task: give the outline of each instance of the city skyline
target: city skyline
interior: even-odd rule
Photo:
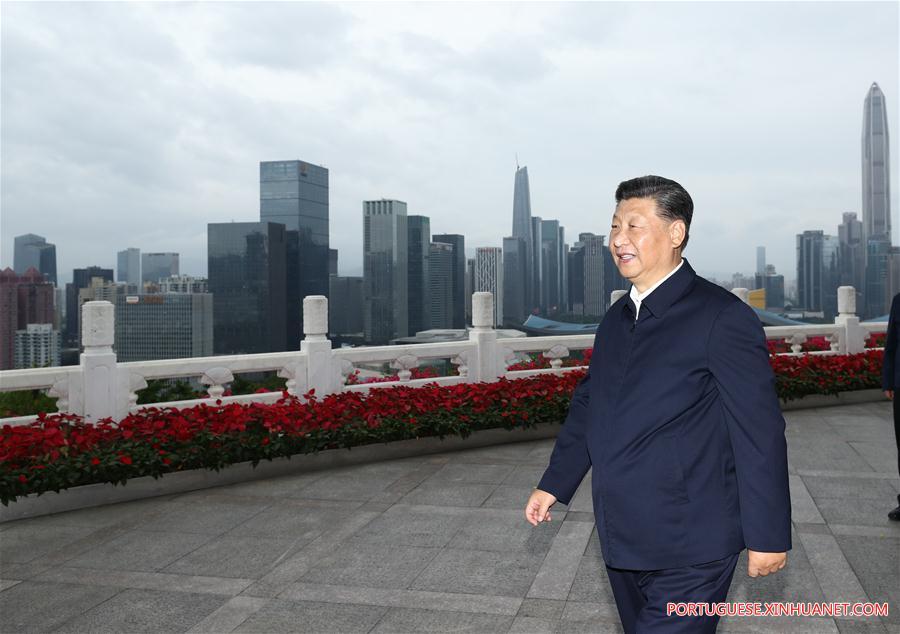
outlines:
[[[303,158],[331,170],[331,246],[342,252],[340,275],[362,275],[359,201],[386,198],[407,200],[411,213],[429,216],[434,233],[466,233],[468,257],[479,246],[500,246],[509,232],[509,173],[516,161],[529,165],[532,214],[557,219],[571,233],[607,234],[616,183],[639,173],[657,172],[683,182],[697,202],[692,243],[686,254],[698,271],[720,278],[755,269],[753,247],[742,249],[747,240],[764,245],[778,271],[793,271],[794,236],[808,229],[832,232],[845,212],[861,213],[859,150],[860,97],[876,81],[887,96],[889,125],[897,127],[897,7],[893,4],[712,4],[468,5],[466,13],[448,6],[274,5],[71,5],[6,5],[3,20],[2,235],[37,233],[58,245],[61,282],[78,266],[114,267],[117,250],[133,245],[147,252],[181,252],[183,273],[205,276],[205,226],[210,222],[258,220],[258,161]],[[300,44],[294,29],[266,27],[297,22],[320,27]],[[12,266],[9,238],[3,237],[1,266]],[[108,252],[96,249],[96,226],[103,226]],[[44,187],[45,174],[51,174],[56,187]]]

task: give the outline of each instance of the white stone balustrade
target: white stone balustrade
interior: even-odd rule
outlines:
[[[566,372],[562,362],[576,351],[593,347],[594,334],[501,338],[493,327],[493,298],[490,292],[473,293],[473,324],[465,341],[333,349],[327,337],[328,309],[326,296],[304,297],[303,339],[299,350],[285,352],[122,363],[117,361],[114,351],[114,305],[104,301],[87,302],[82,306],[83,347],[79,366],[0,371],[0,391],[43,389],[56,398],[59,411],[78,414],[93,422],[108,417],[117,421],[133,411],[159,404],[136,405],[137,396],[151,378],[193,378],[208,386],[208,398],[166,403],[168,407],[190,407],[201,403],[230,402],[276,402],[281,392],[224,396],[228,384],[240,373],[270,371],[285,379],[287,392],[300,396],[314,388],[316,397],[343,391],[367,391],[401,384],[413,387],[435,382],[444,385],[473,382],[492,382],[501,377],[520,378],[539,374]],[[885,332],[887,323],[861,323],[855,312],[855,288],[844,285],[838,289],[838,314],[833,324],[765,327],[767,340],[786,339],[794,354],[801,354],[802,344],[811,337],[824,336],[830,343],[829,349],[808,354],[852,354],[864,351],[867,336]],[[346,385],[347,376],[357,367],[386,365],[397,371],[398,381]],[[413,380],[412,370],[430,361],[444,359],[458,368],[458,375]],[[551,361],[550,368],[527,370],[508,370],[530,352],[540,352]],[[30,416],[2,419],[2,424],[26,424],[36,417]],[[732,291],[746,303],[749,295],[744,288]],[[612,291],[610,300],[615,303],[626,291]]]

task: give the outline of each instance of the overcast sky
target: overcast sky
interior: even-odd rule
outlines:
[[[834,233],[844,211],[861,211],[860,143],[863,99],[873,80],[881,84],[890,110],[894,244],[900,243],[898,79],[898,3],[581,3],[561,4],[75,3],[59,4],[2,2],[2,213],[1,266],[12,266],[13,236],[37,232],[56,244],[60,281],[70,280],[73,267],[115,265],[116,252],[127,247],[181,253],[182,273],[206,274],[206,223],[259,220],[258,163],[262,160],[299,159],[330,168],[331,247],[339,250],[340,275],[362,275],[362,200],[385,197],[408,201],[410,214],[428,215],[433,233],[463,233],[468,247],[499,246],[511,230],[515,159],[530,169],[533,214],[562,221],[570,245],[580,232],[608,233],[615,187],[623,179],[652,172],[681,181],[696,201],[687,257],[701,274],[722,276],[755,270],[755,246],[764,245],[780,273],[795,278],[795,234],[809,228]]]

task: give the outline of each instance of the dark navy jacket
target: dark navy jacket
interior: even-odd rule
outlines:
[[[900,365],[897,358],[900,351],[898,344],[898,329],[900,329],[900,293],[893,298],[890,310],[889,319],[884,348],[882,383],[882,390],[894,390],[900,387],[900,376],[898,376]]]
[[[643,300],[636,324],[633,303],[627,294],[614,303],[597,328],[589,371],[576,388],[569,410],[538,488],[554,495],[562,504],[568,504],[591,465],[594,513],[604,559],[610,567],[641,570],[681,567],[719,559],[746,548],[767,552],[785,552],[791,548],[790,505],[784,420],[779,407],[762,324],[752,309],[733,294],[697,275],[685,258],[684,265]]]

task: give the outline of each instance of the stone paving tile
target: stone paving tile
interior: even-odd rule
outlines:
[[[493,492],[498,485],[492,484],[449,484],[440,486],[436,485],[426,488],[418,487],[401,498],[401,503],[412,504],[441,505],[468,507],[474,507],[481,506]]]
[[[397,547],[386,549],[374,544],[340,549],[316,562],[299,580],[308,583],[319,583],[341,585],[355,585],[388,588],[406,588],[442,550],[435,548]],[[442,588],[419,588],[442,590]]]
[[[880,500],[886,508],[892,503],[896,504],[896,491],[890,481],[880,478],[848,478],[803,476],[802,479],[808,491],[814,499],[827,498],[856,498]]]
[[[195,625],[227,601],[224,597],[205,594],[130,589],[122,592],[67,622],[55,631],[62,633],[84,634],[85,632],[118,634],[128,632],[182,633]]]
[[[723,617],[720,621],[718,631],[724,633],[761,634],[769,634],[774,632],[794,634],[840,634],[833,619],[813,617],[777,617],[749,616],[747,617]]]
[[[514,617],[506,616],[430,610],[421,610],[405,608],[390,608],[372,631],[374,633],[403,633],[416,634],[420,632],[469,632],[473,634],[483,634],[487,632],[507,632],[512,625]]]
[[[384,616],[388,609],[382,606],[354,605],[313,602],[298,602],[275,599],[254,613],[233,631],[237,633],[256,634],[284,633],[337,634],[361,634],[371,631],[377,622]]]
[[[301,548],[314,538],[310,536],[301,536],[296,539],[288,537],[265,537],[257,535],[242,535],[231,533],[208,542],[165,567],[162,572],[203,576],[250,578],[258,578],[270,571],[273,566],[289,553]]]
[[[198,533],[212,535],[218,535],[226,532],[235,526],[249,519],[271,505],[273,501],[256,498],[237,499],[226,496],[216,496],[206,491],[193,493],[191,497],[182,497],[165,505],[149,518],[138,525],[140,529],[150,531],[189,533]]]
[[[440,548],[446,546],[465,522],[470,521],[472,514],[470,510],[451,507],[397,504],[389,508],[371,522],[348,538],[345,543],[349,545],[377,545],[382,547],[407,546],[430,548]]]
[[[889,522],[887,517],[888,511],[896,506],[896,499],[881,500],[862,498],[817,498],[816,503],[822,515],[828,524],[883,526]],[[890,506],[893,501],[894,506]]]
[[[117,588],[56,583],[24,581],[0,593],[0,631],[9,633],[18,632],[47,632],[55,629],[71,618],[75,617],[121,592],[121,588]]]
[[[70,567],[82,567],[96,569],[121,570],[153,572],[160,570],[206,543],[212,538],[207,535],[196,533],[162,533],[142,531],[131,531],[67,561],[66,565]]]
[[[0,576],[16,585],[0,585],[0,597],[36,594],[35,588],[61,587],[60,619],[49,613],[34,616],[35,623],[53,622],[72,629],[138,631],[307,631],[326,631],[344,619],[351,625],[333,631],[400,631],[453,630],[533,632],[555,631],[621,632],[593,522],[589,474],[568,506],[554,505],[554,521],[532,528],[522,518],[522,507],[542,475],[553,446],[553,439],[518,443],[311,472],[0,525]],[[898,582],[900,528],[885,519],[900,488],[892,446],[883,436],[890,420],[890,402],[786,412],[795,532],[787,570],[759,580],[746,577],[746,554],[739,563],[728,600],[817,601],[852,597],[891,602],[894,614],[886,620],[832,619],[723,620],[721,632],[900,632],[900,588]],[[562,566],[567,570],[566,592],[554,592],[554,598],[525,597],[542,572]],[[588,539],[565,567],[566,532],[577,529]],[[205,596],[210,609],[187,614],[179,597]],[[102,598],[81,602],[81,615],[65,599],[93,589]],[[119,597],[129,592],[144,597],[130,613]],[[150,615],[152,610],[169,603],[170,615]],[[6,614],[0,611],[0,630],[6,631]],[[331,609],[335,618],[317,618]]]
[[[439,552],[409,587],[415,590],[423,590],[454,593],[479,593],[502,596],[524,597],[532,583],[543,560],[525,551],[496,552],[445,548]]]
[[[477,483],[490,484],[498,484],[504,481],[506,477],[510,475],[516,467],[508,464],[493,464],[454,462],[445,465],[430,477],[422,482],[422,487]]]
[[[449,543],[449,548],[503,552],[524,551],[538,558],[547,554],[562,524],[558,521],[544,522],[535,528],[524,519],[523,511],[517,510],[499,510],[479,509],[470,513],[464,520]]]
[[[24,564],[61,549],[95,532],[96,528],[87,527],[57,526],[52,525],[44,526],[38,523],[11,526],[0,535],[0,571],[9,564]]]

